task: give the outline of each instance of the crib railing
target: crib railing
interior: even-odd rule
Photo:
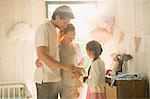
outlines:
[[[25,84],[21,82],[0,82],[0,99],[25,99]]]

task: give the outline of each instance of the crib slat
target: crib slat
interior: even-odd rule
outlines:
[[[10,99],[10,88],[6,88],[8,89],[8,99]]]
[[[2,88],[2,99],[4,99],[4,88]]]
[[[20,94],[20,87],[18,87],[18,95],[19,99],[20,99],[21,95]]]
[[[1,90],[1,86],[0,89],[0,99],[2,97]]]
[[[15,88],[13,88],[13,95],[14,99],[15,99],[16,95],[15,97]]]

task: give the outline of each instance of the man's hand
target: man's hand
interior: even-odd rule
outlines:
[[[78,72],[82,74],[83,74],[84,69],[85,68],[81,67],[76,66],[75,68],[74,66],[74,71],[72,72]]]
[[[69,72],[73,72],[75,67],[77,67],[75,65],[71,64],[72,65],[64,66],[63,66],[62,70],[63,69]]]
[[[43,65],[42,60],[41,62],[38,58],[35,63],[37,68],[44,66]]]

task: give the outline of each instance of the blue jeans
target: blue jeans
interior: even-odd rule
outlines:
[[[58,83],[60,82],[48,82],[40,84],[36,83],[37,93],[37,99],[58,99]]]

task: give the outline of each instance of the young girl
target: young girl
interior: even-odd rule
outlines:
[[[88,86],[88,90],[86,99],[105,99],[105,68],[104,61],[99,57],[101,54],[103,50],[101,46],[98,42],[93,40],[94,41],[91,41],[86,44],[86,48],[87,54],[89,57],[90,58],[92,59],[92,62],[89,68],[88,73],[87,82]]]

